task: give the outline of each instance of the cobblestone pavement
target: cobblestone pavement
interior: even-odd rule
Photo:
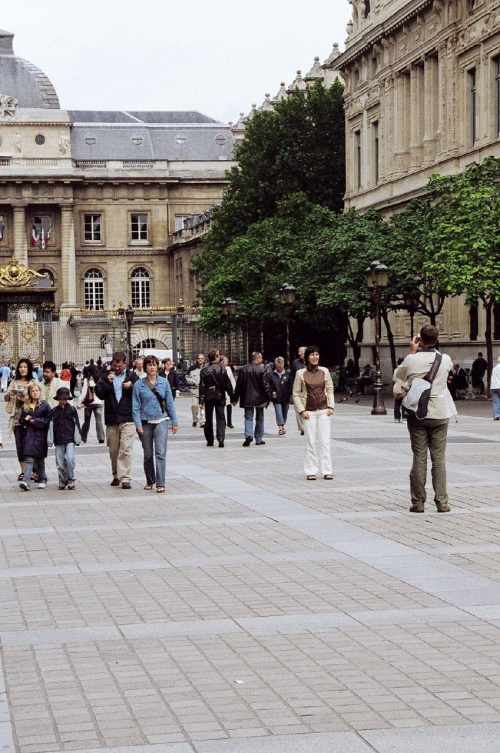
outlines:
[[[491,404],[459,405],[462,415],[450,428],[448,460],[451,515],[437,515],[430,500],[425,515],[409,515],[408,475],[411,457],[406,427],[387,417],[371,417],[369,403],[339,403],[332,424],[335,481],[306,482],[302,471],[303,444],[291,415],[286,436],[278,438],[271,411],[266,414],[266,446],[242,448],[242,411],[236,410],[236,429],[229,430],[225,449],[206,448],[201,430],[191,428],[189,399],[180,398],[181,432],[169,439],[167,495],[143,491],[142,452],[137,441],[132,491],[111,488],[107,450],[92,437],[77,452],[77,490],[58,492],[53,455],[48,460],[49,484],[44,491],[21,492],[16,484],[17,464],[3,413],[4,450],[0,455],[0,630],[2,670],[0,682],[0,746],[2,753],[54,753],[65,750],[141,753],[408,753],[471,753],[500,750],[500,425],[491,420]]]

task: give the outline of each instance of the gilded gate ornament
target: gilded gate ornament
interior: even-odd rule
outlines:
[[[38,280],[50,280],[50,276],[45,273],[39,273],[22,265],[13,256],[6,266],[0,268],[0,287],[30,287]]]

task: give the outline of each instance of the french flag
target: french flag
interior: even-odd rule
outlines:
[[[33,247],[36,246],[39,240],[39,237],[37,233],[35,225],[33,225],[31,236],[31,244]]]

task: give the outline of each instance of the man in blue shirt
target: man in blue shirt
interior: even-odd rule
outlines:
[[[5,364],[1,368],[0,372],[1,382],[1,392],[7,392],[8,383],[10,375],[10,367]]]
[[[126,354],[122,351],[116,351],[113,355],[110,367],[102,375],[95,388],[95,393],[97,397],[104,401],[104,408],[107,444],[109,449],[113,478],[110,486],[117,486],[121,485],[122,489],[130,489],[133,445],[136,434],[135,426],[132,415],[132,401],[133,385],[138,379],[137,375],[126,368]]]

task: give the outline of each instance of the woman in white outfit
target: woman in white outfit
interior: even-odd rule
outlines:
[[[491,383],[490,387],[492,395],[493,401],[493,416],[494,420],[500,420],[500,357],[498,357],[498,361],[492,372],[491,379]]]
[[[79,409],[84,408],[84,422],[81,429],[81,442],[86,443],[90,427],[92,413],[95,419],[97,436],[99,443],[105,443],[105,434],[102,420],[103,406],[103,400],[99,399],[95,393],[95,386],[99,379],[99,372],[96,364],[90,364],[88,368],[88,374],[83,383],[78,406]]]
[[[305,436],[305,460],[304,467],[307,480],[315,480],[318,472],[327,480],[333,479],[330,444],[330,420],[334,410],[334,389],[332,380],[328,369],[319,365],[319,349],[315,346],[310,346],[305,351],[304,360],[307,367],[299,370],[295,377],[293,389],[293,398],[295,410],[303,420]]]

